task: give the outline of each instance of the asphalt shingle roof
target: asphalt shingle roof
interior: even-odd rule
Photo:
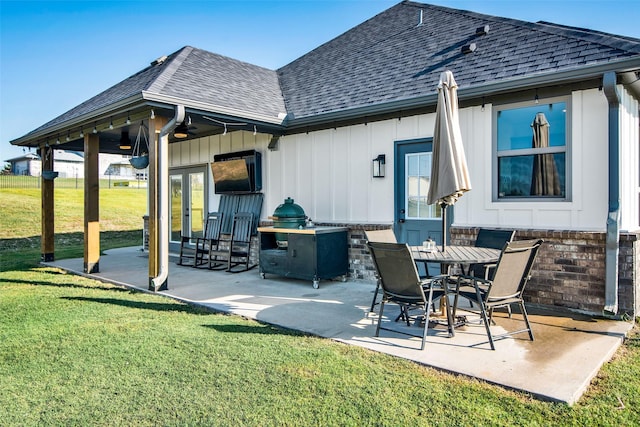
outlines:
[[[104,108],[137,95],[146,97],[154,95],[179,99],[233,109],[249,115],[256,114],[278,118],[278,115],[285,112],[284,103],[275,71],[188,46],[186,46],[170,55],[163,61],[156,61],[151,65],[45,124],[33,132],[63,123]]]
[[[321,46],[278,70],[288,112],[296,119],[357,107],[372,105],[435,93],[441,71],[448,69],[452,71],[460,88],[484,84],[532,74],[549,73],[636,56],[640,62],[640,40],[587,30],[544,23],[533,23],[485,15],[467,11],[406,1],[394,6]],[[477,50],[471,54],[461,54],[461,47],[476,42]],[[490,28],[488,35],[476,36],[475,29],[488,24]],[[422,12],[422,24],[418,25]]]
[[[333,114],[360,107],[375,108],[391,102],[435,94],[440,72],[448,69],[453,72],[461,89],[527,76],[543,75],[636,57],[640,68],[640,40],[633,38],[543,22],[533,23],[426,4],[404,1],[379,14],[279,69],[274,71],[188,46],[153,64],[47,123],[24,137],[96,113],[133,98],[179,100],[186,105],[196,103],[213,112],[218,108],[237,112],[238,117],[269,117],[279,122],[286,111],[292,124],[298,119]],[[466,55],[461,52],[461,47],[476,42],[477,51]],[[475,35],[476,27],[490,25],[488,35]]]

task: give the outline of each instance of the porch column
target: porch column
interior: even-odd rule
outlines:
[[[99,166],[98,162],[99,156],[99,138],[98,134],[88,133],[84,135],[84,241],[84,273],[99,273],[100,245],[99,204]]]
[[[158,242],[160,238],[160,231],[158,228],[158,216],[159,212],[158,201],[158,155],[159,137],[162,127],[167,123],[167,119],[162,117],[157,117],[149,120],[149,150],[148,183],[149,229],[149,279],[159,276],[160,270],[160,263],[158,247]]]
[[[45,180],[41,175],[41,260],[45,262],[50,262],[55,260],[54,253],[54,179]],[[42,147],[39,151],[41,160],[42,172],[47,171],[53,171],[54,157],[54,150],[50,147]]]

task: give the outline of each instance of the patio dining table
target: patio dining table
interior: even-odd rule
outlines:
[[[487,264],[496,263],[500,257],[501,250],[492,248],[469,246],[449,246],[443,251],[437,248],[430,251],[425,250],[422,246],[411,246],[412,256],[416,262],[433,263],[438,263],[448,267],[455,265],[463,267],[473,264]]]
[[[444,252],[437,248],[433,250],[425,250],[423,246],[410,246],[415,263],[440,263],[443,267],[443,272],[449,272],[450,267],[457,265],[461,268],[462,273],[466,274],[465,270],[472,264],[496,264],[501,254],[501,250],[492,248],[468,246],[457,246],[446,246]],[[452,337],[455,335],[455,327],[460,325],[451,315],[447,315],[448,322],[449,336]],[[445,305],[443,309],[450,310],[448,298],[444,297]],[[445,295],[448,289],[445,281],[444,285]]]

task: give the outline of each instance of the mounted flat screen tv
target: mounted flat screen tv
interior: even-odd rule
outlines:
[[[260,154],[254,150],[240,152],[223,154],[214,156],[214,162],[210,164],[214,180],[215,194],[234,194],[253,193],[261,190],[261,161]]]

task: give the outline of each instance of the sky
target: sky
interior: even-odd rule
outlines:
[[[271,69],[277,69],[394,5],[401,0],[156,0],[14,1],[0,0],[0,163],[23,154],[23,148],[11,146],[10,141],[20,137],[146,67],[154,60],[188,45]],[[640,38],[640,0],[449,0],[417,0],[426,3],[534,22],[540,20]]]

